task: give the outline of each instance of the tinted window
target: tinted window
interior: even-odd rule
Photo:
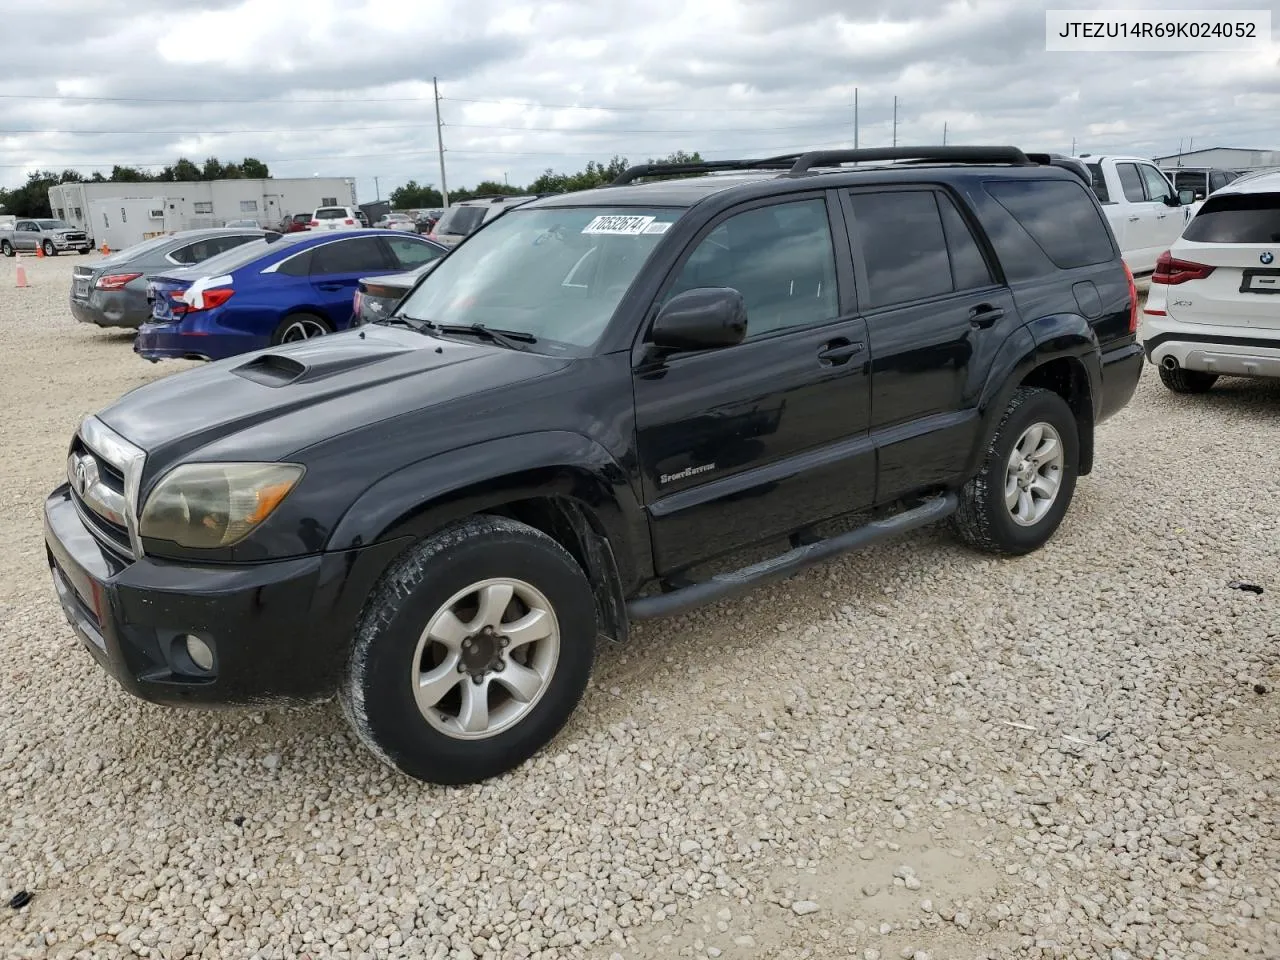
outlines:
[[[313,252],[311,275],[345,274],[372,271],[382,271],[389,268],[381,247],[376,237],[364,237],[328,243],[318,247]]]
[[[1205,192],[1206,182],[1206,176],[1205,172],[1189,171],[1178,171],[1173,174],[1175,189],[1190,189],[1203,196]]]
[[[281,262],[276,272],[289,276],[309,276],[311,271],[312,254],[309,250]]]
[[[949,197],[939,196],[938,198],[951,264],[953,282],[955,290],[966,290],[990,285],[993,281],[989,267],[980,248],[969,227]]]
[[[275,241],[270,243],[264,239],[256,239],[210,258],[202,264],[210,277],[230,272],[278,249],[274,245]]]
[[[834,253],[825,201],[813,199],[758,208],[728,218],[702,239],[689,257],[666,299],[691,288],[716,286],[733,287],[743,295],[747,308],[749,337],[777,330],[824,322],[838,315]]]
[[[1183,238],[1190,241],[1216,243],[1252,243],[1265,244],[1280,243],[1280,193],[1215,195],[1208,198],[1184,231]]]
[[[1146,198],[1141,176],[1136,165],[1131,163],[1117,164],[1117,171],[1123,190],[1125,198],[1131,202],[1144,202]]]
[[[1113,246],[1104,221],[1083,187],[1075,181],[1021,180],[987,182],[986,191],[1009,212],[1057,267],[1065,269],[1106,262],[1114,257]]]
[[[346,219],[351,217],[346,208],[334,207],[328,208],[320,208],[315,213],[314,219],[322,220],[329,219]]]
[[[1214,191],[1226,185],[1230,179],[1227,175],[1218,171],[1214,171],[1210,177],[1210,190]]]
[[[480,226],[484,219],[485,208],[477,206],[457,206],[446,211],[436,226],[436,233],[449,235],[466,236]]]
[[[433,245],[425,242],[417,241],[407,237],[403,238],[385,238],[400,266],[407,269],[415,267],[440,257],[443,252]]]
[[[856,227],[868,276],[867,306],[878,307],[951,292],[953,288],[947,246],[937,202],[932,191],[896,191],[851,194]]]
[[[1148,199],[1153,200],[1162,200],[1173,195],[1172,189],[1162,173],[1154,166],[1147,164],[1142,164],[1139,168],[1146,185]]]

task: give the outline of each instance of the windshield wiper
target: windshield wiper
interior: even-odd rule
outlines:
[[[532,344],[537,342],[537,338],[531,334],[521,331],[502,330],[488,327],[480,322],[467,325],[449,325],[431,324],[434,332],[445,334],[471,334],[483,337],[510,349],[523,349],[522,344]]]
[[[421,333],[427,333],[435,328],[435,324],[430,321],[402,314],[390,314],[371,322],[380,324],[403,326]]]

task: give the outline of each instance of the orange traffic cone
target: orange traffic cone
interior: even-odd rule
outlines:
[[[45,255],[43,247],[43,244],[38,242],[36,249],[36,257],[43,258]]]
[[[25,268],[22,262],[21,258],[17,258],[16,267],[16,288],[25,288],[30,286],[26,274]]]
[[[104,256],[110,254],[110,247],[105,241],[99,250]]]

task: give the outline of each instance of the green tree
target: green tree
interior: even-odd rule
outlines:
[[[246,156],[240,166],[244,177],[250,179],[266,179],[270,177],[270,173],[267,165],[258,159]]]
[[[443,205],[443,199],[440,193],[430,184],[421,185],[411,179],[403,185],[392,190],[388,198],[392,208],[397,210],[410,209],[435,208]],[[455,198],[451,192],[451,200]]]
[[[108,179],[113,182],[146,182],[154,179],[151,175],[144,171],[135,167],[128,166],[114,165]]]
[[[202,169],[200,179],[205,180],[215,180],[224,178],[224,167],[216,157],[208,157],[205,162]]]
[[[171,167],[167,167],[165,173],[165,179],[174,182],[187,182],[200,180],[202,175],[200,167],[186,157],[179,157]]]
[[[540,193],[566,192],[593,188],[611,183],[617,176],[627,169],[628,163],[626,159],[616,155],[606,163],[589,162],[581,172],[570,174],[558,173],[549,168],[529,186],[529,192]]]

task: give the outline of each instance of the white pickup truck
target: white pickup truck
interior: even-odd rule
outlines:
[[[1132,156],[1094,156],[1082,154],[1078,157],[1089,167],[1093,187],[1120,245],[1123,258],[1134,275],[1148,274],[1154,270],[1157,258],[1174,243],[1200,206],[1191,190],[1176,191],[1154,161]]]

